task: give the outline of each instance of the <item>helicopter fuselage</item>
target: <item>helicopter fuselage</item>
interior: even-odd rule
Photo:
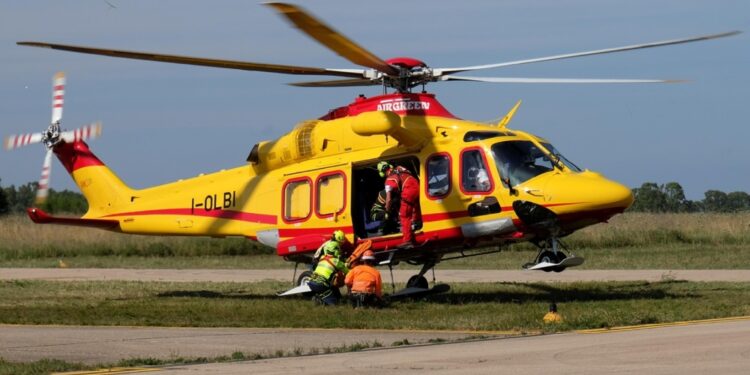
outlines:
[[[83,142],[67,143],[56,147],[55,151],[89,201],[89,210],[83,219],[116,223],[111,229],[126,233],[223,237],[242,236],[276,248],[278,255],[294,261],[304,261],[333,230],[343,230],[351,242],[370,239],[376,251],[389,251],[401,242],[401,233],[382,234],[369,219],[369,209],[384,184],[373,166],[383,160],[406,167],[419,179],[422,222],[415,239],[425,245],[411,252],[402,252],[396,257],[413,258],[426,251],[434,255],[481,246],[498,245],[550,236],[561,237],[586,226],[605,221],[628,207],[634,201],[629,189],[594,172],[580,169],[566,159],[546,140],[524,132],[460,119],[451,114],[430,94],[392,94],[369,98],[359,97],[350,105],[333,110],[319,119],[302,122],[288,133],[273,141],[261,142],[252,149],[246,165],[140,190],[130,189],[94,156]],[[521,202],[554,214],[554,228],[530,221],[514,202]]]

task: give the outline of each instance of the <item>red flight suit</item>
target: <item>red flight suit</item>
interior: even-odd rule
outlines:
[[[399,216],[404,243],[415,243],[414,234],[412,227],[412,222],[421,220],[421,211],[419,199],[419,181],[407,169],[397,165],[396,167],[391,169],[385,181],[385,190],[391,194],[400,193],[401,203],[399,212]],[[386,206],[386,211],[391,208]]]

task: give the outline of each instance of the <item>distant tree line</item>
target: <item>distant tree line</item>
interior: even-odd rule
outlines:
[[[629,211],[662,213],[663,212],[719,212],[726,213],[746,211],[750,211],[750,194],[743,192],[733,192],[727,193],[716,190],[709,190],[705,192],[705,199],[694,201],[686,199],[683,189],[679,183],[671,182],[661,185],[651,182],[646,182],[639,188],[634,188],[633,192],[635,200]],[[24,213],[26,208],[34,206],[35,196],[38,184],[33,182],[16,187],[12,185],[5,188],[0,187],[0,215],[12,213]],[[79,193],[66,190],[57,192],[51,188],[46,202],[40,208],[51,213],[60,213],[83,214],[89,209],[85,198]]]
[[[15,213],[24,213],[27,208],[35,206],[34,202],[38,185],[37,181],[16,187],[12,185],[4,188],[0,185],[0,215]],[[88,205],[84,197],[79,193],[66,190],[62,191],[57,191],[50,189],[46,202],[38,207],[50,213],[59,213],[82,214],[87,211]]]
[[[740,191],[727,193],[717,190],[709,190],[704,193],[704,199],[694,201],[686,199],[683,189],[679,183],[671,182],[661,185],[651,182],[646,182],[639,188],[634,188],[633,193],[635,200],[629,211],[646,212],[713,212],[728,213],[746,211],[750,211],[750,194]]]

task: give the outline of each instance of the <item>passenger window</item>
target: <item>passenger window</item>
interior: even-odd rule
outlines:
[[[294,221],[306,219],[310,216],[311,210],[311,181],[306,178],[303,179],[291,180],[287,182],[284,188],[284,219],[287,221]]]
[[[345,178],[343,174],[339,173],[333,173],[331,174],[323,175],[318,178],[316,184],[316,209],[317,215],[322,217],[329,216],[340,213],[345,209]]]
[[[486,193],[492,191],[493,185],[483,156],[481,150],[475,149],[465,151],[461,153],[461,182],[463,191],[473,193]]]
[[[427,189],[428,197],[435,198],[440,198],[448,195],[451,185],[451,158],[446,154],[438,154],[430,157],[427,161],[426,169],[427,173]]]

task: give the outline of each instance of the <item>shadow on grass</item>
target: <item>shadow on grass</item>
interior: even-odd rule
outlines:
[[[566,284],[499,282],[492,284],[487,291],[468,292],[464,291],[453,291],[449,293],[431,295],[424,297],[399,299],[397,303],[408,303],[418,301],[429,303],[456,305],[462,305],[476,303],[513,303],[546,302],[552,301],[561,302],[611,301],[622,300],[651,300],[701,298],[700,294],[684,291],[678,291],[674,286],[685,283],[684,281],[669,280],[655,283],[643,282]],[[163,292],[155,295],[160,298],[194,298],[217,299],[260,300],[280,300],[274,294],[259,294],[236,292],[225,293],[207,290],[176,290]],[[301,296],[284,297],[285,300],[299,300]]]
[[[232,293],[224,293],[206,290],[195,290],[191,291],[189,290],[185,291],[179,290],[174,291],[170,291],[159,293],[156,296],[160,298],[195,298],[218,299],[236,299],[259,300],[276,299],[276,296],[269,294],[254,294]]]
[[[602,301],[631,300],[651,300],[700,298],[700,294],[670,290],[672,285],[683,283],[679,281],[667,281],[656,283],[630,283],[583,285],[555,285],[539,283],[531,284],[507,282],[496,283],[498,291],[476,292],[456,292],[429,296],[428,302],[454,305],[459,304],[482,303],[516,303],[539,302],[579,302]]]

